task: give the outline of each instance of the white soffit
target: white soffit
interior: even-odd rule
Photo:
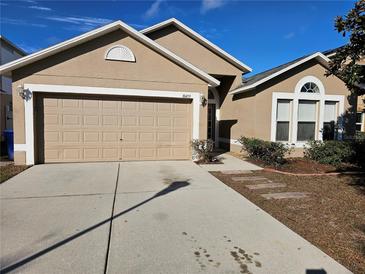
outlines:
[[[171,24],[175,26],[186,34],[199,42],[204,45],[209,49],[227,61],[240,69],[244,72],[251,72],[252,70],[251,68],[240,61],[202,36],[181,22],[175,18],[172,18],[152,26],[142,30],[141,29],[141,33],[146,34],[150,33],[157,30],[165,27]]]
[[[302,64],[303,64],[312,59],[316,59],[323,65],[327,67],[328,67],[328,63],[330,60],[327,56],[323,55],[321,52],[317,52],[313,54],[303,59],[302,59],[295,63],[287,67],[283,68],[283,69],[272,74],[250,85],[244,86],[236,89],[228,93],[232,95],[241,93],[245,91],[250,90],[286,72]]]
[[[220,81],[199,69],[185,60],[171,52],[146,36],[136,30],[123,22],[119,20],[114,22],[65,41],[40,51],[34,53],[0,66],[0,74],[2,75],[9,72],[42,59],[91,40],[118,29],[121,29],[135,39],[141,42],[175,63],[182,67],[203,80],[212,86],[219,86]]]

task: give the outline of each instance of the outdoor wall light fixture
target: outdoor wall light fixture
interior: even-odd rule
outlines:
[[[207,102],[208,101],[204,95],[201,95],[200,98],[200,102],[203,107],[206,106]]]
[[[16,90],[17,90],[18,95],[23,99],[25,100],[29,100],[31,97],[31,92],[27,89],[23,89],[25,88],[21,85],[19,85]]]

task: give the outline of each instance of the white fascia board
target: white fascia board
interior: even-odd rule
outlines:
[[[240,69],[245,72],[251,72],[253,68],[251,68],[240,61],[202,36],[181,22],[175,18],[172,18],[147,28],[140,31],[141,33],[146,34],[162,28],[168,25],[173,24],[179,29],[191,37],[204,45],[218,55]]]
[[[228,93],[232,95],[233,95],[247,91],[252,89],[284,73],[310,60],[315,58],[325,66],[328,66],[328,62],[331,60],[326,56],[321,53],[322,52],[317,52],[285,68],[264,78],[259,81],[258,81],[253,84],[239,88]]]
[[[220,81],[194,66],[185,60],[171,52],[146,36],[121,21],[117,21],[81,35],[45,49],[0,66],[0,75],[39,60],[62,51],[112,31],[120,28],[139,41],[147,45],[165,57],[176,63],[198,77],[202,79],[212,86],[220,86]]]

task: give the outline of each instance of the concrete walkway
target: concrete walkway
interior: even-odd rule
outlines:
[[[217,158],[224,164],[207,164],[201,165],[199,166],[208,171],[239,171],[237,170],[245,171],[262,170],[262,168],[243,160],[233,156],[227,153],[225,153],[217,156]]]
[[[3,272],[43,273],[149,273],[351,273],[345,268],[240,195],[220,182],[203,169],[189,161],[149,162],[44,165],[31,168],[1,185],[1,264]]]

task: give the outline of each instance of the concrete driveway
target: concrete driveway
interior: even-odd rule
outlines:
[[[345,268],[237,193],[220,182],[203,169],[189,161],[101,163],[44,165],[35,166],[1,185],[1,262],[2,272],[43,273],[251,273],[351,273]]]

